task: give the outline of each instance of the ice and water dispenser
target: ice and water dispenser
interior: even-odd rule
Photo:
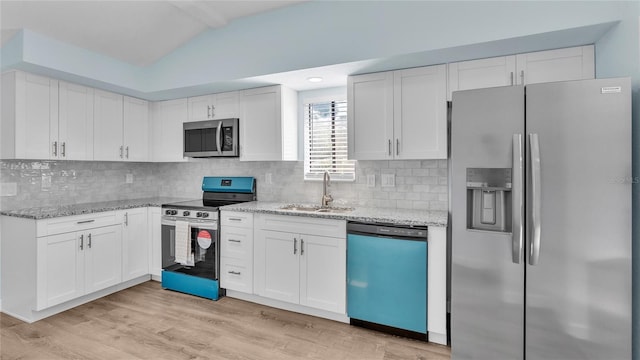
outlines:
[[[510,168],[467,168],[466,173],[467,195],[467,229],[472,230],[478,230],[502,232],[511,232],[511,203],[512,173]]]

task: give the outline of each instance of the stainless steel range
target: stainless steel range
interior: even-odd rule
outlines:
[[[256,190],[255,177],[204,177],[202,184],[203,195],[202,199],[166,204],[162,205],[162,288],[178,291],[216,300],[223,294],[219,286],[219,217],[218,208],[221,206],[256,200]]]

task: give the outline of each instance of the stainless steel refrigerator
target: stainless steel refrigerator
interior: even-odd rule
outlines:
[[[631,183],[631,86],[628,78],[550,83],[463,91],[453,93],[451,125],[451,346],[453,359],[631,359]]]

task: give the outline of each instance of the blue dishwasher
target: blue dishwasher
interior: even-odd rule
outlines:
[[[427,329],[427,227],[402,226],[349,222],[347,226],[347,311],[351,324],[394,333],[419,339],[428,340]]]

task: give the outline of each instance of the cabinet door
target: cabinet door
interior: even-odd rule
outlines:
[[[242,124],[240,125],[241,135],[240,139],[241,151],[240,156],[243,161],[273,161],[282,160],[281,105],[281,93],[279,85],[270,87],[247,90],[242,92],[242,100],[243,114],[241,118]]]
[[[393,150],[395,159],[447,159],[447,116],[446,93],[446,64],[426,67],[394,71],[394,131]]]
[[[122,229],[119,224],[110,226],[92,229],[84,233],[85,235],[85,248],[84,252],[85,270],[85,292],[89,293],[103,289],[120,283],[122,279]]]
[[[237,118],[239,117],[239,93],[236,91],[231,92],[221,93],[215,94],[215,99],[213,111],[212,111],[214,119]]]
[[[48,78],[21,72],[15,72],[14,89],[10,89],[3,75],[3,92],[2,99],[3,123],[2,140],[3,158],[32,159],[56,159],[57,153],[53,143],[57,146],[58,138],[58,82]],[[9,119],[10,115],[4,112],[14,107],[13,119]],[[12,130],[3,126],[11,123],[16,127]],[[11,99],[10,95],[13,91],[14,98],[11,104],[4,102]],[[9,149],[4,147],[10,144],[16,146]]]
[[[348,153],[350,159],[361,160],[386,160],[392,158],[393,126],[393,72],[378,73],[354,76],[348,78]]]
[[[588,46],[576,47],[521,54],[517,55],[516,60],[518,78],[517,84],[528,84],[561,81],[579,80],[586,79],[593,79],[595,74],[594,51],[594,47],[590,45]]]
[[[187,119],[187,99],[176,99],[178,100],[164,101],[156,104],[152,125],[153,133],[152,145],[153,150],[152,155],[154,161],[173,162],[180,161],[184,161],[183,136],[183,124]]]
[[[149,253],[150,260],[149,261],[151,275],[159,277],[161,276],[162,262],[162,253],[161,230],[161,208],[157,207],[150,207],[148,221],[149,226],[148,233],[149,233],[151,250]]]
[[[215,100],[213,95],[205,95],[203,96],[192,97],[188,98],[188,121],[197,121],[213,119],[213,108]]]
[[[149,119],[149,105],[147,101],[125,96],[123,101],[124,107],[123,111],[124,115],[123,120],[123,144],[124,148],[123,153],[125,160],[134,161],[148,161],[150,148],[149,143],[150,124]]]
[[[94,160],[101,160],[116,161],[123,160],[124,153],[122,148],[123,144],[123,96],[118,94],[108,92],[99,90],[94,90],[94,133],[93,137],[94,147]]]
[[[37,238],[37,301],[36,310],[41,310],[84,295],[84,253],[85,243],[84,235],[74,232]]]
[[[263,265],[262,269],[255,268],[255,272],[261,279],[257,283],[258,289],[256,289],[257,293],[262,296],[292,303],[299,303],[299,260],[300,242],[297,235],[274,231],[264,230],[260,232],[261,238],[255,240],[262,243],[262,247],[261,251],[256,250],[256,254],[262,257],[261,261],[255,264],[261,263]]]
[[[344,314],[346,310],[346,239],[307,235],[300,235],[300,304],[320,309]]]
[[[93,160],[93,89],[84,86],[62,82],[59,82],[59,89],[59,158],[74,160]]]
[[[452,100],[451,95],[453,91],[514,85],[516,80],[516,56],[504,56],[491,58],[450,63],[448,66],[448,84],[449,88],[448,93],[447,100]]]
[[[127,210],[121,213],[123,220],[123,232],[122,236],[123,256],[123,268],[122,266],[123,281],[127,281],[137,277],[149,274],[149,243],[147,217],[147,208],[136,208]]]

